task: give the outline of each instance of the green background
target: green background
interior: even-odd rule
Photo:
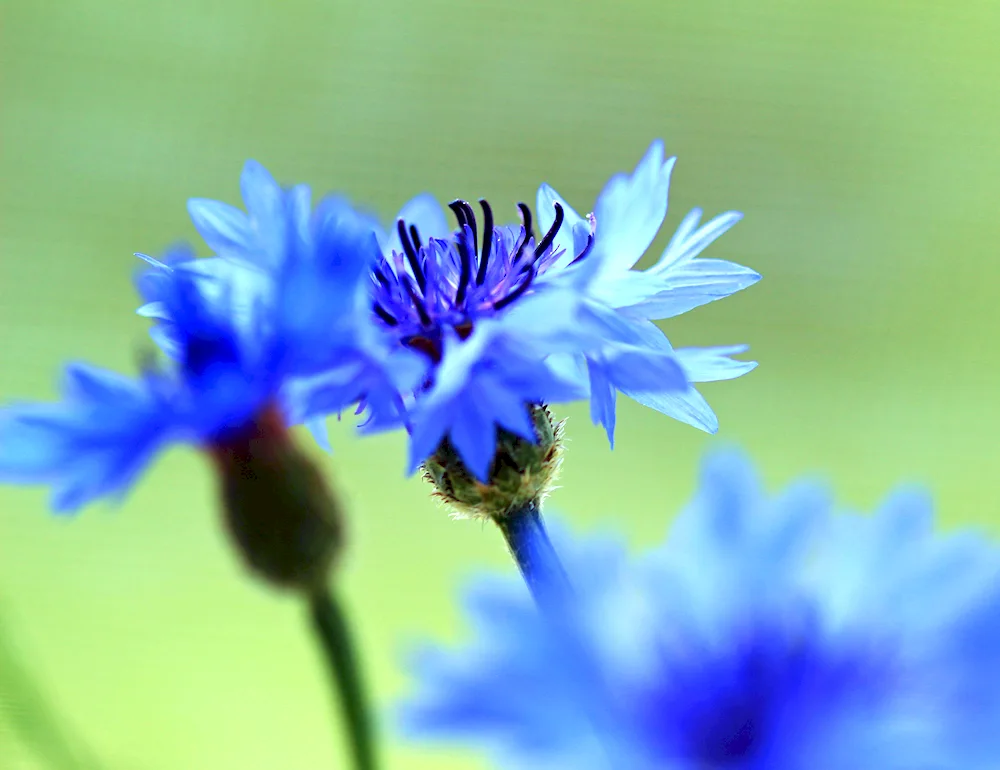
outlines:
[[[561,484],[549,503],[582,528],[611,521],[637,545],[653,542],[692,490],[699,456],[712,442],[739,442],[756,456],[770,485],[816,469],[831,478],[844,502],[868,508],[898,480],[923,480],[935,494],[946,527],[973,523],[996,531],[1000,369],[993,349],[998,327],[1000,126],[1000,6],[994,0],[837,2],[401,2],[24,0],[5,4],[2,19],[0,393],[4,398],[52,396],[61,362],[77,357],[128,371],[147,342],[130,283],[135,250],[156,252],[177,238],[195,238],[183,205],[189,195],[238,201],[238,173],[245,158],[258,158],[281,180],[346,191],[390,218],[406,199],[424,188],[445,199],[485,195],[506,212],[547,180],[583,212],[613,172],[631,168],[655,136],[678,158],[667,224],[645,265],[690,207],[743,210],[747,218],[708,253],[753,266],[765,276],[759,286],[666,324],[675,345],[748,342],[761,367],[742,380],[704,387],[723,424],[717,439],[627,402],[621,403],[614,453],[581,404],[563,408],[571,438]],[[51,702],[110,768],[134,770],[312,770],[347,766],[330,729],[332,703],[298,603],[251,582],[241,570],[216,519],[210,467],[194,450],[179,447],[159,459],[120,508],[98,505],[69,520],[49,515],[43,490],[0,489],[0,609]],[[464,576],[483,564],[512,572],[498,535],[476,523],[450,521],[419,480],[403,478],[404,437],[392,435],[357,441],[348,422],[332,426],[336,455],[321,459],[350,505],[352,544],[339,577],[362,639],[369,680],[385,709],[408,685],[399,663],[407,641],[424,635],[454,638],[463,632],[455,597]],[[388,768],[479,767],[472,756],[391,743]],[[36,767],[0,726],[0,768]],[[25,704],[0,703],[9,718]]]

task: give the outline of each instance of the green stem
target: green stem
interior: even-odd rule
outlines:
[[[530,501],[526,506],[501,517],[497,516],[494,520],[505,539],[507,546],[536,602],[542,604],[559,595],[565,595],[570,589],[570,582],[545,528],[538,504]]]
[[[372,722],[360,674],[360,668],[350,633],[349,625],[341,605],[327,588],[313,594],[310,598],[310,609],[313,625],[334,681],[347,729],[355,770],[375,770],[376,764]]]
[[[101,766],[84,745],[69,732],[65,723],[55,712],[37,684],[26,670],[2,618],[0,618],[0,732],[3,728],[2,721],[7,721],[15,736],[25,748],[47,767],[77,770],[98,770]]]

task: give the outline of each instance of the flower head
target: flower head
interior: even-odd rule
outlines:
[[[705,461],[700,491],[674,524],[664,545],[631,561],[618,544],[598,538],[575,543],[563,537],[561,553],[574,584],[574,599],[563,614],[539,615],[519,581],[494,579],[477,584],[468,598],[478,634],[470,645],[456,651],[427,646],[414,658],[420,691],[403,709],[404,728],[413,736],[457,738],[491,748],[516,767],[838,770],[848,767],[906,770],[917,767],[993,768],[1000,744],[995,727],[1000,715],[1000,548],[975,534],[937,535],[926,495],[910,489],[894,493],[871,517],[834,510],[822,485],[801,481],[773,498],[763,492],[749,462],[735,454],[720,454]]]
[[[378,231],[383,253],[372,272],[371,305],[380,327],[400,346],[422,353],[430,367],[423,385],[410,395],[411,469],[434,451],[434,440],[447,436],[479,479],[486,480],[492,454],[487,452],[497,428],[528,434],[530,404],[590,397],[593,417],[613,436],[616,392],[621,391],[650,406],[709,431],[717,429],[715,416],[691,383],[737,377],[756,365],[729,358],[746,347],[674,350],[651,319],[666,318],[749,286],[760,276],[743,266],[717,260],[693,260],[704,248],[740,218],[732,211],[697,229],[698,211],[686,218],[658,264],[644,272],[630,270],[653,240],[666,214],[669,177],[674,159],[664,161],[662,142],[655,142],[632,175],[616,175],[598,198],[594,213],[581,217],[546,184],[539,191],[536,212],[519,202],[520,225],[497,224],[491,204],[480,199],[481,218],[470,203],[458,199],[449,204],[458,226],[450,230],[442,209],[426,194],[406,204],[389,232]]]
[[[371,239],[370,228],[321,208],[310,217],[307,200],[297,195],[281,211],[280,268],[264,276],[244,262],[192,258],[189,252],[175,249],[164,262],[145,257],[153,265],[137,279],[147,303],[140,312],[154,319],[154,338],[173,361],[168,366],[149,364],[140,378],[133,379],[80,363],[67,368],[61,402],[13,405],[0,412],[0,478],[15,483],[46,483],[54,486],[56,509],[73,510],[100,496],[124,493],[156,452],[167,443],[179,441],[217,449],[243,443],[264,424],[274,424],[269,414],[285,415],[276,422],[286,427],[290,415],[308,417],[297,401],[296,381],[323,369],[370,360],[374,352],[363,347],[363,335],[350,320],[360,314],[344,313],[330,322],[330,309],[313,301],[312,288],[320,285],[334,308],[351,308],[364,301],[366,270],[359,266],[359,241]],[[267,238],[275,249],[279,239]]]

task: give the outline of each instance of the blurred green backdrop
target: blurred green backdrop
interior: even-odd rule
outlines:
[[[624,401],[613,454],[581,405],[567,409],[571,441],[560,489],[550,502],[581,528],[612,521],[637,545],[652,542],[692,490],[699,454],[713,441],[737,441],[754,453],[771,485],[804,471],[823,470],[851,505],[870,506],[894,482],[915,478],[930,484],[948,526],[972,523],[998,531],[995,478],[1000,462],[1000,367],[991,348],[998,328],[1000,107],[1000,6],[994,0],[837,2],[529,2],[477,3],[338,0],[180,0],[168,3],[115,0],[7,1],[3,10],[0,307],[0,393],[5,398],[50,396],[62,361],[77,357],[128,370],[146,341],[130,283],[134,250],[157,251],[177,238],[194,238],[183,203],[194,194],[237,202],[239,167],[248,156],[262,160],[281,180],[346,191],[389,217],[416,191],[513,203],[547,180],[585,212],[610,173],[631,168],[655,136],[678,156],[667,225],[649,260],[688,208],[741,209],[747,218],[708,253],[756,267],[766,279],[742,294],[669,323],[666,330],[679,345],[749,342],[761,367],[743,380],[704,387],[723,424],[717,440]],[[52,701],[110,768],[136,770],[314,769],[346,766],[329,725],[333,709],[300,606],[247,580],[216,523],[209,466],[192,451],[176,450],[160,460],[120,508],[96,507],[69,521],[50,516],[41,490],[0,489],[0,608]],[[357,442],[346,422],[333,427],[336,455],[322,460],[351,504],[353,544],[341,577],[362,637],[369,679],[384,707],[407,686],[398,663],[407,638],[462,634],[455,596],[463,576],[482,564],[510,570],[499,536],[475,523],[449,521],[418,480],[403,478],[404,439],[396,434]],[[397,768],[481,767],[471,756],[392,744],[387,766]],[[0,768],[35,768],[0,728]]]

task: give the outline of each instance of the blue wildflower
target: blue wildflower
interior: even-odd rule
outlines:
[[[733,263],[693,258],[740,218],[731,211],[698,228],[699,211],[687,216],[659,262],[644,273],[631,270],[653,239],[666,214],[669,177],[673,159],[664,162],[662,142],[655,142],[633,174],[613,177],[599,197],[594,213],[582,218],[546,184],[539,191],[537,213],[544,232],[536,236],[531,208],[519,202],[520,226],[496,225],[491,204],[481,199],[482,223],[469,203],[458,199],[449,204],[459,226],[452,232],[441,209],[430,195],[420,195],[403,207],[391,232],[379,232],[383,258],[373,271],[373,309],[384,328],[401,345],[424,353],[432,365],[429,394],[413,394],[411,467],[434,450],[428,437],[448,434],[464,459],[485,473],[482,455],[497,426],[527,426],[528,392],[547,402],[590,397],[593,417],[613,437],[616,392],[621,391],[654,408],[709,431],[718,429],[715,415],[691,383],[737,377],[757,365],[729,358],[746,350],[744,346],[675,350],[651,320],[666,318],[742,289],[759,279],[758,273]],[[506,366],[520,370],[517,387],[479,387],[481,373]],[[439,392],[462,393],[463,410],[452,411],[442,408]],[[532,323],[505,321],[530,303]],[[494,321],[490,333],[473,342],[474,329]],[[448,356],[461,359],[450,366]],[[425,398],[436,406],[421,406]]]
[[[954,768],[991,769],[1000,755],[1000,688],[1000,548],[975,533],[937,534],[927,496],[916,490],[898,490],[871,517],[833,509],[823,486],[801,481],[774,498],[764,494],[749,462],[737,454],[718,454],[705,461],[698,495],[672,526],[665,544],[632,561],[618,543],[599,538],[579,543],[556,537],[576,590],[565,612],[540,615],[520,582],[510,577],[479,582],[468,595],[477,637],[462,650],[427,647],[415,655],[414,668],[421,690],[402,710],[405,731],[422,738],[455,738],[493,750],[504,766],[535,767],[787,770]]]
[[[55,487],[54,508],[70,512],[103,495],[122,495],[158,450],[170,442],[188,442],[222,452],[257,435],[282,442],[288,422],[309,417],[296,402],[296,380],[339,365],[355,365],[370,359],[372,351],[364,347],[364,334],[349,321],[364,314],[331,312],[330,308],[366,307],[367,267],[357,259],[365,241],[372,240],[370,228],[322,206],[310,217],[307,198],[297,196],[275,221],[281,222],[280,268],[263,281],[247,265],[216,259],[195,260],[185,249],[173,250],[164,262],[146,258],[153,266],[137,279],[147,303],[141,312],[155,319],[154,337],[173,360],[172,367],[151,366],[136,380],[80,363],[68,367],[60,403],[13,405],[0,412],[0,479],[15,483],[45,483]],[[312,289],[322,287],[326,304],[318,303]],[[278,239],[264,238],[275,247]]]

